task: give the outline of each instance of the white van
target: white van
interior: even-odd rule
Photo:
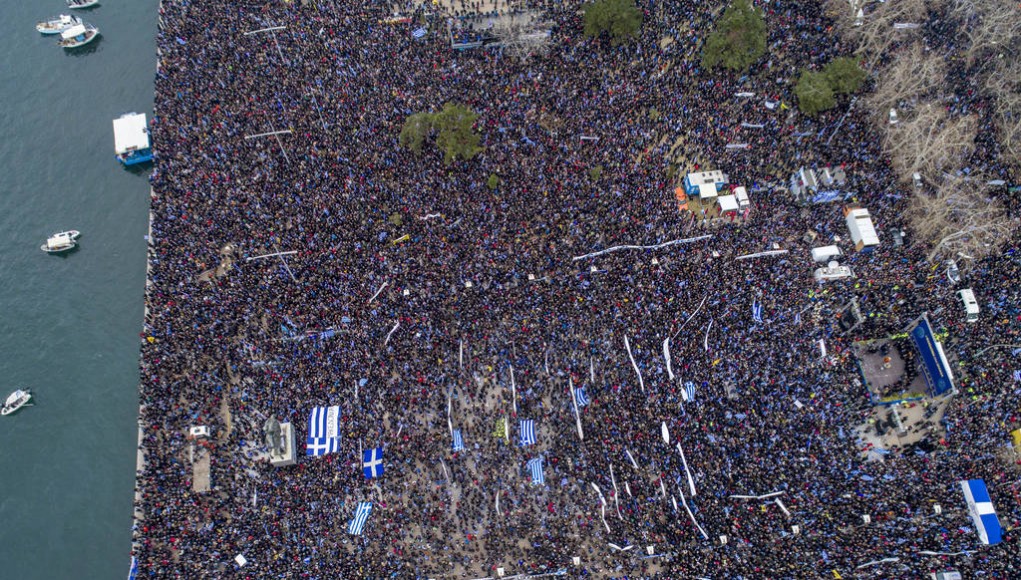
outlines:
[[[965,308],[966,318],[967,322],[973,322],[977,321],[980,310],[972,289],[969,288],[958,291],[958,294]]]
[[[838,246],[833,245],[812,248],[811,252],[813,260],[818,263],[826,263],[832,259],[841,255],[842,253]]]

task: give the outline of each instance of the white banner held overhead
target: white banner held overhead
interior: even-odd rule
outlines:
[[[638,377],[639,382],[641,389],[643,393],[645,392],[644,385],[644,381],[640,371],[632,354],[628,338],[625,334],[624,338],[625,346],[631,363]]]
[[[633,466],[633,467],[636,471],[639,470],[639,467],[632,455],[628,449],[625,449],[625,452],[629,460]]]
[[[674,379],[674,375],[672,371],[671,358],[669,346],[670,339],[669,337],[664,340],[663,345],[663,351],[669,378],[672,382]]]
[[[692,476],[688,467],[685,456],[683,450],[678,442],[676,447],[679,452],[681,456],[682,462],[687,478],[692,498],[696,495],[695,487]]]
[[[585,255],[572,258],[572,261],[576,261],[622,250],[632,249],[633,250],[648,250],[659,249],[673,245],[689,243],[706,239],[713,238],[710,234],[690,238],[674,240],[657,245],[645,246],[627,245],[617,246]]]
[[[514,376],[513,366],[509,366],[512,391],[512,404],[514,413],[517,414],[516,397],[516,385],[515,381]]]

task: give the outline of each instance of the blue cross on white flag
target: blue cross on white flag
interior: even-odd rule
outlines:
[[[531,473],[532,483],[534,485],[544,485],[543,460],[540,456],[527,462],[527,466]]]
[[[531,445],[536,443],[535,425],[534,420],[520,420],[520,445],[524,446]]]
[[[579,407],[583,407],[587,406],[590,402],[588,398],[584,388],[576,388],[575,391],[576,402]]]
[[[368,479],[381,477],[384,473],[383,456],[383,448],[364,449],[363,456],[363,473]]]
[[[752,312],[754,321],[757,323],[763,323],[762,312],[763,308],[761,304],[756,299],[753,303]]]
[[[464,451],[464,447],[461,430],[459,429],[455,429],[452,434],[453,440],[453,452],[457,452]]]
[[[307,455],[316,456],[337,452],[340,448],[340,407],[335,405],[330,407],[314,407],[310,415],[306,448]]]
[[[692,381],[688,381],[684,383],[684,391],[681,393],[687,402],[692,402],[695,397],[695,385]]]
[[[355,514],[348,527],[348,533],[352,535],[359,536],[362,534],[365,525],[372,509],[372,502],[359,502]]]

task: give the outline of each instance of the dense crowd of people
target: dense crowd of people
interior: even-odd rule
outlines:
[[[139,473],[135,555],[143,578],[469,578],[564,571],[569,577],[630,578],[917,577],[954,568],[970,577],[1017,578],[1021,573],[1015,527],[1021,515],[1007,430],[1018,424],[1014,371],[1021,363],[1010,347],[981,349],[1020,341],[1019,254],[978,263],[969,276],[983,309],[979,322],[968,324],[950,282],[927,259],[922,240],[895,247],[888,233],[902,227],[903,196],[864,111],[805,118],[793,111],[792,79],[800,67],[842,54],[813,2],[765,1],[771,53],[746,76],[700,69],[699,47],[714,18],[713,6],[693,0],[648,4],[641,38],[618,47],[582,35],[578,3],[532,2],[554,26],[549,54],[523,62],[495,50],[451,51],[439,9],[344,0],[281,2],[163,0],[158,45],[150,270],[141,366],[144,467]],[[850,353],[853,341],[898,333],[925,310],[943,332],[960,384],[927,451],[866,455],[856,430],[874,411]],[[855,202],[871,209],[883,244],[871,253],[853,251],[838,203],[799,207],[784,184],[799,166],[843,164]],[[448,165],[434,148],[415,155],[397,143],[406,116],[454,101],[476,110],[483,153]],[[342,451],[276,469],[252,453],[268,416],[293,423],[302,453],[310,410],[341,405]],[[678,211],[674,195],[678,175],[697,166],[721,170],[751,191],[751,213],[734,221]],[[1007,534],[999,546],[980,546],[957,481],[985,479]],[[838,239],[857,277],[816,284],[809,248]],[[188,427],[209,425],[212,491],[193,492]],[[365,479],[359,449],[384,447],[384,477]],[[856,297],[865,320],[850,333],[840,332],[835,315]],[[362,536],[346,533],[358,501],[374,502]],[[687,237],[701,239],[656,250],[623,249],[576,261],[579,256],[624,245],[651,246]],[[535,420],[538,442],[518,445],[520,419]],[[534,486],[526,461],[542,456],[545,483]],[[584,388],[590,403],[575,411],[570,388]],[[462,432],[466,450],[452,451],[450,425]],[[779,247],[787,254],[735,259]],[[396,8],[414,20],[390,19]],[[766,500],[732,498],[777,493]]]

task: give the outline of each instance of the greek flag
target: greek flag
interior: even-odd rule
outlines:
[[[534,485],[544,485],[543,462],[542,457],[537,457],[527,462],[527,466],[531,473],[532,483]]]
[[[801,319],[801,313],[799,312],[795,314],[794,323],[796,325],[800,325]]]
[[[383,448],[374,448],[363,451],[363,473],[367,479],[377,478],[382,476],[384,472],[383,457]]]
[[[424,37],[427,33],[427,32],[426,28],[422,27],[413,31],[412,34],[413,38],[418,39]]]
[[[1017,370],[1013,371],[1013,380],[1017,382],[1021,382],[1021,370]]]
[[[464,447],[461,430],[456,428],[453,432],[453,452],[457,452],[464,451]]]
[[[695,397],[695,385],[692,381],[688,381],[684,383],[684,389],[682,395],[687,402],[692,402]]]
[[[521,420],[520,425],[520,445],[524,446],[536,444],[535,424],[533,420]]]
[[[1002,530],[997,514],[992,503],[984,480],[962,480],[958,482],[962,489],[970,516],[974,524],[981,543],[987,545],[994,545],[1000,543],[1002,539]]]
[[[590,401],[587,396],[584,388],[576,388],[575,391],[576,402],[579,407],[583,407],[588,405]]]
[[[755,300],[752,307],[752,312],[753,318],[756,323],[763,323],[762,314],[762,304]]]
[[[372,509],[372,502],[359,502],[354,517],[349,524],[347,532],[352,535],[358,536],[362,535],[363,530]]]
[[[316,456],[338,452],[340,448],[340,407],[335,405],[330,407],[315,407],[310,414],[306,444],[306,455]]]

